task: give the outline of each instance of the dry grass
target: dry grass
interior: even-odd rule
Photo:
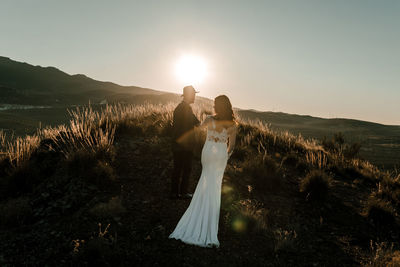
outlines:
[[[7,140],[6,135],[2,132],[0,132],[0,159],[8,159],[12,166],[16,168],[22,165],[24,161],[28,160],[33,152],[38,146],[40,142],[40,138],[37,136],[32,136],[28,135],[24,138],[20,137],[15,138],[10,141],[5,141]]]
[[[328,159],[327,154],[323,151],[320,150],[318,151],[311,150],[306,152],[306,162],[309,164],[319,168],[320,169],[324,169],[327,165]]]
[[[371,258],[364,263],[360,263],[364,266],[373,267],[389,266],[391,267],[400,266],[400,251],[395,249],[393,243],[383,242],[374,242],[371,240],[370,242]]]
[[[113,144],[116,125],[111,122],[106,115],[95,111],[94,112],[91,106],[80,109],[78,106],[75,111],[69,111],[71,117],[70,124],[67,126],[63,125],[56,128],[45,128],[39,130],[38,135],[42,137],[42,139],[48,138],[52,140],[61,152],[68,158],[76,151],[80,150],[84,150],[95,153],[98,151],[104,151],[106,152],[110,150]]]
[[[0,130],[0,157],[9,159],[11,165],[15,168],[22,166],[39,146],[42,140],[51,140],[52,144],[51,149],[60,151],[67,159],[72,158],[77,151],[85,151],[89,154],[113,154],[113,144],[117,133],[122,133],[126,130],[129,134],[138,130],[137,134],[159,134],[168,136],[172,123],[173,111],[176,103],[170,103],[165,105],[145,104],[140,105],[118,104],[107,105],[95,110],[91,105],[84,107],[78,107],[69,111],[71,118],[69,124],[55,127],[39,128],[36,135],[16,138],[7,138],[4,132]],[[357,172],[373,181],[378,177],[382,177],[380,170],[367,161],[358,159],[347,159],[340,153],[325,151],[321,143],[314,139],[305,140],[301,135],[294,135],[286,131],[284,132],[273,131],[270,125],[259,120],[245,120],[236,114],[239,125],[236,143],[238,148],[233,160],[247,161],[248,155],[257,154],[264,158],[268,155],[278,154],[287,159],[289,155],[296,154],[299,159],[297,168],[302,172],[315,168],[322,170],[330,166],[336,166],[340,168],[354,168]],[[193,110],[196,116],[202,119],[212,110],[211,105],[201,104],[193,104]],[[197,135],[197,140],[199,151],[204,141],[204,133]],[[392,174],[392,176],[400,177],[399,173]]]

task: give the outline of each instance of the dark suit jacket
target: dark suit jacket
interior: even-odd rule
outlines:
[[[190,105],[183,100],[175,109],[173,113],[173,122],[172,141],[174,149],[185,150],[191,150],[193,146],[193,131],[194,127],[199,125],[201,123],[194,114]]]

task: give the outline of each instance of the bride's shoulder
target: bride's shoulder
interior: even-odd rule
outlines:
[[[236,120],[233,120],[230,124],[228,128],[228,131],[235,131],[237,128],[239,124],[238,123]]]

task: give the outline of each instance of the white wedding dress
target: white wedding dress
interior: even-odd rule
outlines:
[[[207,137],[201,153],[202,172],[197,185],[189,206],[178,223],[174,231],[170,234],[169,238],[180,239],[183,243],[191,244],[203,247],[219,247],[220,244],[217,236],[220,212],[221,194],[221,188],[223,176],[227,163],[227,161],[232,151],[236,136],[234,126],[227,129],[225,128],[219,132],[216,129],[215,120],[209,115],[201,126],[207,126]]]

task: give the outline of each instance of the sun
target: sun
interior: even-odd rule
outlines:
[[[207,68],[206,61],[202,57],[194,55],[187,54],[180,57],[176,63],[175,70],[178,79],[185,84],[197,85],[203,81],[207,74]]]

